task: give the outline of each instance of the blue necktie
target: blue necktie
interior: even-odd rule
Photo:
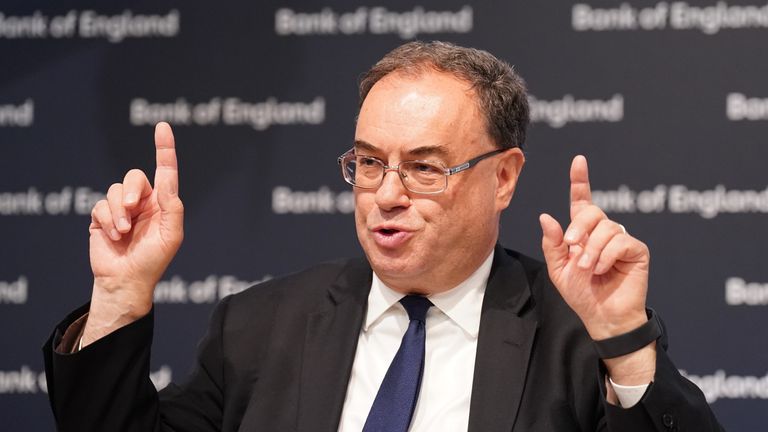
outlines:
[[[362,432],[406,432],[409,427],[418,398],[424,365],[425,353],[425,320],[427,311],[433,304],[423,296],[410,295],[401,299],[400,303],[404,306],[409,315],[410,323],[399,348],[385,376],[374,401]]]

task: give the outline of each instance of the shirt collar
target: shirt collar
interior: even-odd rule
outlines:
[[[493,260],[494,250],[489,255],[481,265],[465,280],[450,290],[428,296],[433,305],[447,316],[472,337],[476,338],[479,333],[480,320],[483,299]],[[397,303],[405,295],[388,288],[374,271],[368,301],[368,306],[363,331],[367,332],[368,328],[380,319],[382,315]]]

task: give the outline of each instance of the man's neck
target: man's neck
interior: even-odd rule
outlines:
[[[406,281],[396,280],[392,280],[382,277],[374,271],[374,276],[390,289],[405,295],[422,295],[426,296],[444,292],[451,290],[463,283],[477,273],[483,265],[492,261],[494,253],[494,248],[491,248],[487,253],[475,255],[482,258],[466,271],[459,274],[453,275],[450,279],[437,277],[426,277],[421,280],[412,280]]]

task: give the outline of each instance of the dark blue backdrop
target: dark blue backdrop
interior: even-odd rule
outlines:
[[[4,1],[0,9],[0,344],[0,415],[3,431],[52,430],[53,422],[47,406],[39,347],[56,321],[89,298],[91,279],[86,249],[90,206],[131,167],[153,170],[152,124],[161,118],[174,124],[181,171],[181,194],[187,210],[185,243],[158,289],[153,369],[158,386],[186,373],[214,302],[225,294],[321,260],[361,254],[354,234],[349,187],[341,180],[334,158],[352,145],[358,76],[388,50],[409,39],[441,39],[486,49],[515,65],[530,86],[534,116],[527,149],[527,163],[517,194],[503,220],[503,244],[540,257],[537,215],[544,210],[566,221],[569,160],[577,153],[588,155],[596,200],[634,235],[648,243],[652,252],[651,303],[664,317],[671,333],[671,356],[703,389],[728,431],[760,431],[768,421],[768,351],[764,329],[768,323],[768,272],[765,265],[768,197],[766,133],[768,129],[768,5],[749,1],[709,2],[548,2],[390,1],[385,5],[362,2],[130,1]]]

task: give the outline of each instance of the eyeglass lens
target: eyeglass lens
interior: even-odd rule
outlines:
[[[446,184],[446,176],[443,167],[422,161],[408,161],[400,163],[399,172],[405,186],[413,192],[437,192],[443,190]],[[374,158],[362,156],[349,156],[344,162],[345,177],[353,184],[362,188],[376,188],[381,184],[385,170],[384,163]]]

